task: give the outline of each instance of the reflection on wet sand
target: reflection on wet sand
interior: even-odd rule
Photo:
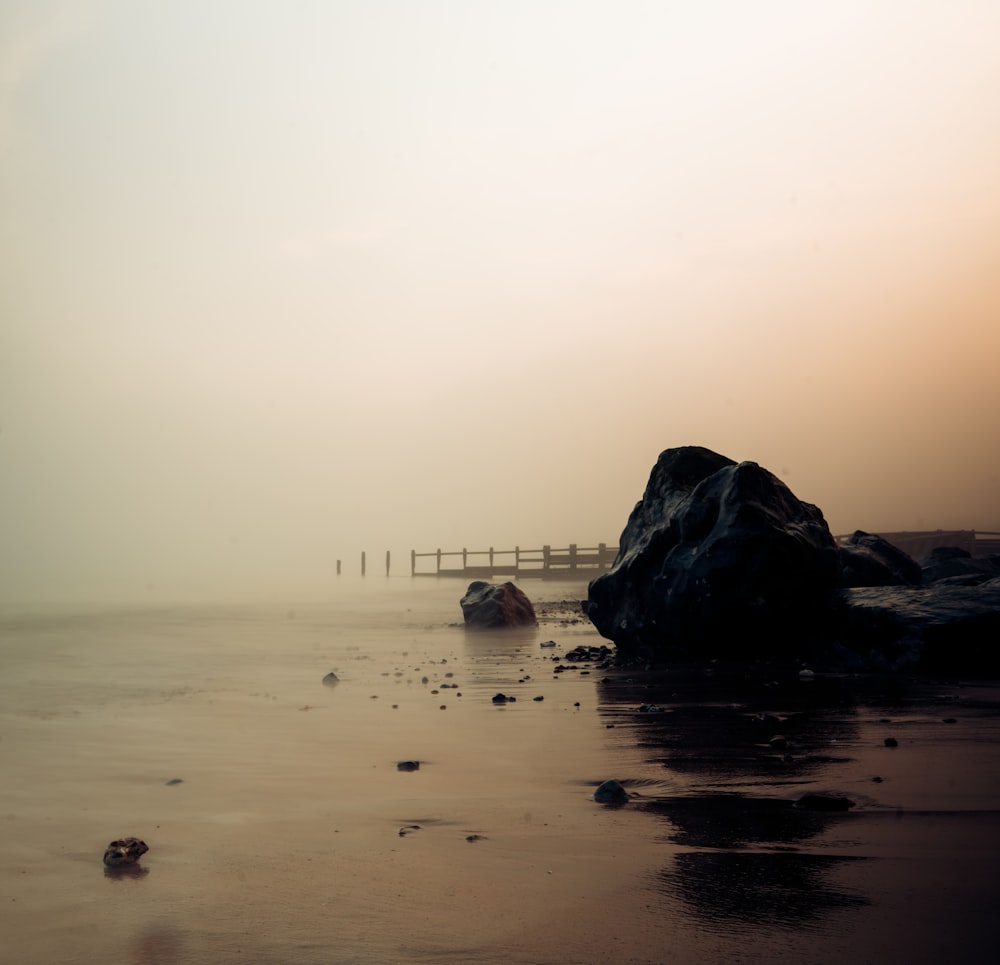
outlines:
[[[995,840],[1000,829],[997,739],[1000,735],[1000,695],[993,685],[838,675],[799,675],[798,668],[711,666],[613,671],[598,680],[600,708],[610,740],[624,752],[631,746],[633,773],[622,780],[634,795],[633,805],[656,820],[671,851],[655,885],[707,928],[753,923],[762,928],[814,925],[836,914],[858,912],[874,903],[872,861],[921,860],[922,824],[940,823],[942,794],[956,807],[946,813],[953,829],[967,828],[970,836]],[[799,806],[805,795],[828,795],[818,803],[847,804],[832,797],[847,797],[853,810],[825,811]],[[905,836],[888,835],[884,817],[910,818]],[[969,902],[953,896],[963,914]],[[887,933],[900,925],[888,918]],[[940,863],[933,873],[950,875]]]

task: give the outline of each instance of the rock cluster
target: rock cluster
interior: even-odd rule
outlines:
[[[961,549],[942,548],[920,564],[879,536],[858,531],[838,546],[817,506],[800,501],[776,476],[752,462],[739,463],[699,446],[663,451],[652,471],[645,492],[628,519],[612,569],[590,582],[586,610],[593,623],[623,656],[762,659],[782,657],[820,658],[836,670],[919,670],[985,675],[1000,674],[1000,558],[974,558]]]

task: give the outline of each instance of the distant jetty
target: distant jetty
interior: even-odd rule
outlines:
[[[536,549],[497,549],[444,551],[440,549],[428,552],[411,551],[411,576],[416,577],[447,577],[477,579],[491,579],[499,577],[554,579],[592,578],[610,569],[617,556],[618,546],[602,543],[594,547],[582,547],[574,543],[562,549],[546,545]],[[877,534],[918,561],[928,556],[938,546],[960,547],[974,556],[1000,554],[1000,533],[971,530],[934,530],[930,531],[883,532]],[[385,574],[389,576],[391,561],[390,551],[385,552]],[[366,553],[361,553],[361,574],[365,575],[367,567]],[[849,538],[849,534],[834,537],[839,543]],[[337,574],[341,574],[342,566],[340,559],[336,562]]]
[[[617,556],[618,548],[602,543],[595,547],[581,547],[574,543],[565,548],[554,548],[546,544],[538,549],[526,549],[498,550],[492,547],[486,550],[437,551],[421,553],[411,550],[411,576],[458,577],[472,579],[492,579],[498,577],[557,579],[581,577],[590,578],[608,570]]]

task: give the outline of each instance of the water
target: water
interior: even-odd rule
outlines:
[[[572,609],[540,605],[586,595],[581,585],[524,584],[543,615],[537,630],[466,634],[458,605],[463,582],[370,578],[338,581],[324,605],[177,607],[8,614],[0,623],[1,921],[9,961],[187,963],[721,961],[993,961],[994,856],[1000,843],[997,687],[933,682],[888,691],[878,682],[822,678],[809,684],[678,672],[632,673],[553,661],[578,645],[604,642]],[[109,840],[126,835],[142,837],[151,849],[133,874],[106,873],[100,858]],[[845,794],[857,803],[848,814],[815,814],[790,807],[805,791]],[[624,809],[595,805],[593,788],[608,777],[622,779],[634,797]],[[768,744],[771,717],[779,717],[790,745],[779,753]],[[882,741],[889,731],[900,739],[891,753]],[[416,772],[396,768],[403,760],[419,760]],[[493,705],[498,690],[518,700]],[[663,713],[637,713],[653,700]],[[341,682],[321,684],[331,670]]]

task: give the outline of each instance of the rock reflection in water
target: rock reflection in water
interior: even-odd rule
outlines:
[[[659,882],[664,889],[686,901],[697,913],[699,919],[728,925],[743,922],[757,926],[796,927],[822,920],[831,910],[867,907],[871,902],[862,895],[837,889],[829,880],[836,868],[846,862],[867,860],[861,858],[782,852],[722,852],[683,852],[674,857],[673,867],[660,873]]]

